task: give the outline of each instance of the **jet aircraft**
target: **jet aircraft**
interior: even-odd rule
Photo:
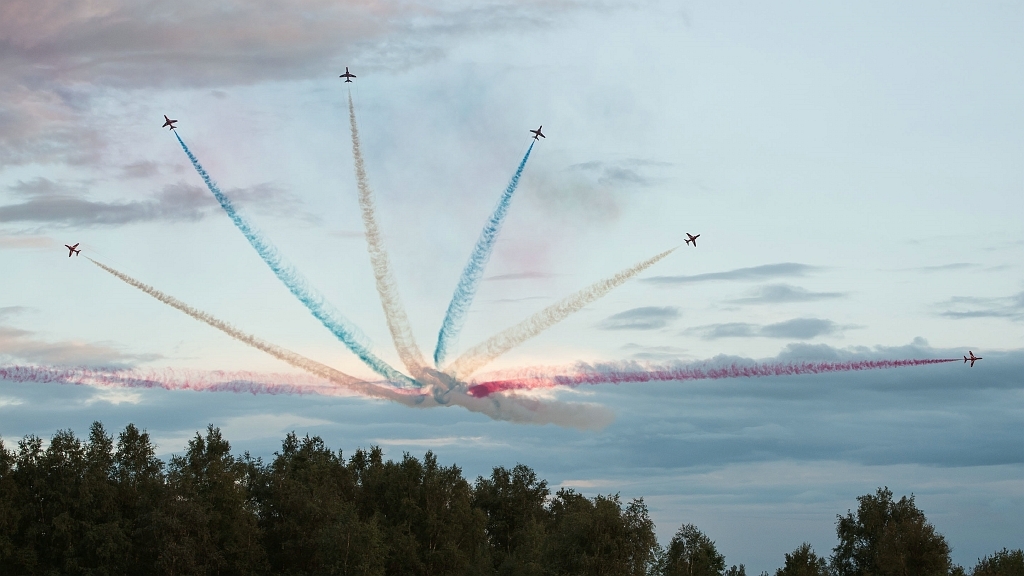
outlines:
[[[696,239],[700,237],[700,233],[695,236],[688,233],[686,233],[687,238],[688,237],[685,241],[686,244],[690,244],[692,241],[693,247],[696,247]]]
[[[179,120],[174,120],[170,119],[165,115],[164,114],[165,119],[165,123],[160,127],[169,127],[170,130],[173,130],[177,127],[173,125]]]
[[[970,367],[973,367],[975,362],[984,358],[980,357],[976,357],[971,350],[970,352],[969,350],[969,357],[967,356],[964,357],[964,363],[970,361]]]
[[[345,82],[351,83],[352,82],[351,78],[355,78],[356,76],[350,73],[348,67],[346,67],[346,72],[338,77],[342,77],[346,78]]]
[[[69,259],[72,255],[76,255],[80,254],[81,249],[77,249],[80,243],[76,243],[76,244],[72,246],[70,245],[65,245],[69,250]]]
[[[539,140],[539,138],[546,138],[546,136],[541,132],[542,128],[542,124],[538,129],[534,130],[529,130],[530,132],[534,134],[533,139],[535,140]]]

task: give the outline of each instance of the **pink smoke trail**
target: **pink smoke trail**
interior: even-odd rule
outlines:
[[[615,384],[657,381],[675,381],[712,380],[730,378],[748,378],[886,369],[956,362],[960,359],[907,359],[903,360],[869,360],[838,362],[804,362],[737,364],[718,367],[700,366],[680,366],[649,370],[640,370],[608,366],[582,366],[577,373],[545,376],[539,373],[517,378],[484,382],[470,386],[467,390],[468,395],[480,398],[506,391],[544,389],[564,386],[575,387],[584,384]]]

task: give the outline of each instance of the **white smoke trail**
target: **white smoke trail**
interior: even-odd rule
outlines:
[[[620,272],[612,277],[598,282],[544,309],[525,320],[499,333],[467,351],[448,367],[444,371],[458,379],[466,379],[481,367],[520,344],[541,333],[609,292],[670,254],[678,248],[673,248]]]
[[[408,318],[402,305],[376,218],[374,196],[368,182],[361,150],[358,130],[351,93],[349,93],[349,110],[353,152],[359,195],[358,195],[372,267],[376,281],[376,285],[389,329],[396,349],[402,362],[417,380],[425,378],[423,355],[416,344]]]
[[[387,387],[366,382],[288,350],[262,340],[252,335],[243,332],[227,323],[216,318],[123,273],[92,259],[87,257],[94,264],[117,278],[162,302],[184,313],[221,331],[239,341],[264,352],[295,367],[329,380],[356,392],[372,397],[383,398],[409,403],[411,397],[399,393]]]

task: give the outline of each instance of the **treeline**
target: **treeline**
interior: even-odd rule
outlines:
[[[149,435],[130,424],[114,439],[96,422],[84,442],[69,431],[58,431],[44,450],[42,439],[30,435],[9,448],[0,440],[0,574],[173,574],[518,575],[745,576],[744,565],[729,567],[711,539],[690,523],[680,527],[666,548],[659,545],[643,499],[622,502],[618,495],[586,497],[568,488],[552,492],[530,467],[498,468],[470,484],[457,466],[441,466],[431,451],[420,460],[407,454],[399,461],[385,460],[380,449],[358,450],[346,459],[319,439],[289,434],[271,461],[235,454],[215,426],[195,436],[182,454],[165,463],[156,457]],[[948,546],[909,497],[894,502],[891,491],[883,489],[860,498],[857,510],[837,519],[838,544],[828,559],[819,557],[806,543],[787,555],[776,576],[946,575],[967,573],[950,562]],[[980,560],[969,574],[1024,576],[1024,552],[1004,550]]]

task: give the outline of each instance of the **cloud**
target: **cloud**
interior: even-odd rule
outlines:
[[[35,249],[50,248],[58,244],[51,238],[46,236],[32,235],[0,235],[0,249]]]
[[[820,267],[797,263],[778,263],[753,267],[741,268],[723,272],[701,274],[689,276],[658,276],[641,279],[642,282],[671,285],[711,281],[743,281],[787,277],[799,277],[821,269]]]
[[[22,203],[0,206],[0,222],[26,222],[55,224],[63,226],[93,226],[116,225],[154,221],[197,221],[216,209],[216,203],[205,189],[195,185],[183,184],[168,185],[149,199],[123,202],[107,202],[91,200],[84,197],[86,192],[78,186],[63,185],[44,178],[38,178],[28,182],[21,181],[9,187],[12,192],[30,198]],[[278,214],[296,213],[295,206],[300,202],[296,197],[267,184],[260,184],[252,187],[228,190],[227,194],[240,205],[264,208]]]
[[[519,273],[514,273],[491,276],[484,279],[486,281],[503,281],[512,280],[535,279],[552,278],[555,274],[540,272],[521,272]]]
[[[358,60],[362,76],[368,70],[401,69],[441,56],[453,37],[518,26],[532,28],[543,26],[564,13],[590,6],[578,1],[500,0],[486,3],[464,0],[428,4],[397,0],[370,2],[359,0],[298,0],[294,2],[234,2],[229,5],[201,0],[182,0],[170,3],[153,0],[104,0],[67,2],[59,0],[5,0],[0,9],[0,165],[39,162],[94,162],[104,148],[101,134],[86,129],[93,100],[110,94],[110,90],[212,88],[324,77]]]
[[[624,350],[630,352],[630,358],[635,360],[648,361],[678,360],[688,353],[686,349],[673,346],[650,346],[634,343],[628,343],[621,348]]]
[[[1012,296],[987,298],[981,297],[954,297],[938,305],[946,309],[940,312],[940,316],[953,319],[989,318],[1005,318],[1013,320],[1024,320],[1024,291]]]
[[[749,338],[754,337],[807,340],[820,336],[838,334],[844,328],[829,320],[816,318],[797,318],[777,323],[764,325],[745,323],[728,323],[707,325],[693,328],[686,332],[695,333],[707,340],[725,338]]]
[[[846,293],[834,292],[812,292],[800,287],[784,284],[765,285],[756,290],[752,296],[729,301],[738,304],[776,304],[785,303],[808,302],[846,297]]]
[[[158,163],[151,161],[139,161],[122,167],[122,176],[126,178],[148,178],[159,174],[159,167]]]
[[[677,307],[639,307],[613,315],[601,322],[600,327],[607,330],[620,330],[624,329],[643,330],[657,329],[666,327],[671,321],[676,319],[681,315]]]
[[[671,163],[637,159],[628,159],[623,161],[609,162],[593,161],[571,165],[568,170],[584,172],[590,174],[599,185],[620,187],[624,186],[645,187],[650,186],[657,181],[652,176],[641,174],[645,169],[670,167]]]
[[[128,367],[140,361],[152,360],[160,357],[155,355],[133,355],[124,353],[111,345],[72,341],[49,342],[36,338],[33,332],[0,324],[0,360],[8,362],[23,362],[40,364],[59,365],[118,367]],[[10,308],[0,309],[0,318],[13,314],[6,313]],[[15,307],[15,313],[24,310]]]

